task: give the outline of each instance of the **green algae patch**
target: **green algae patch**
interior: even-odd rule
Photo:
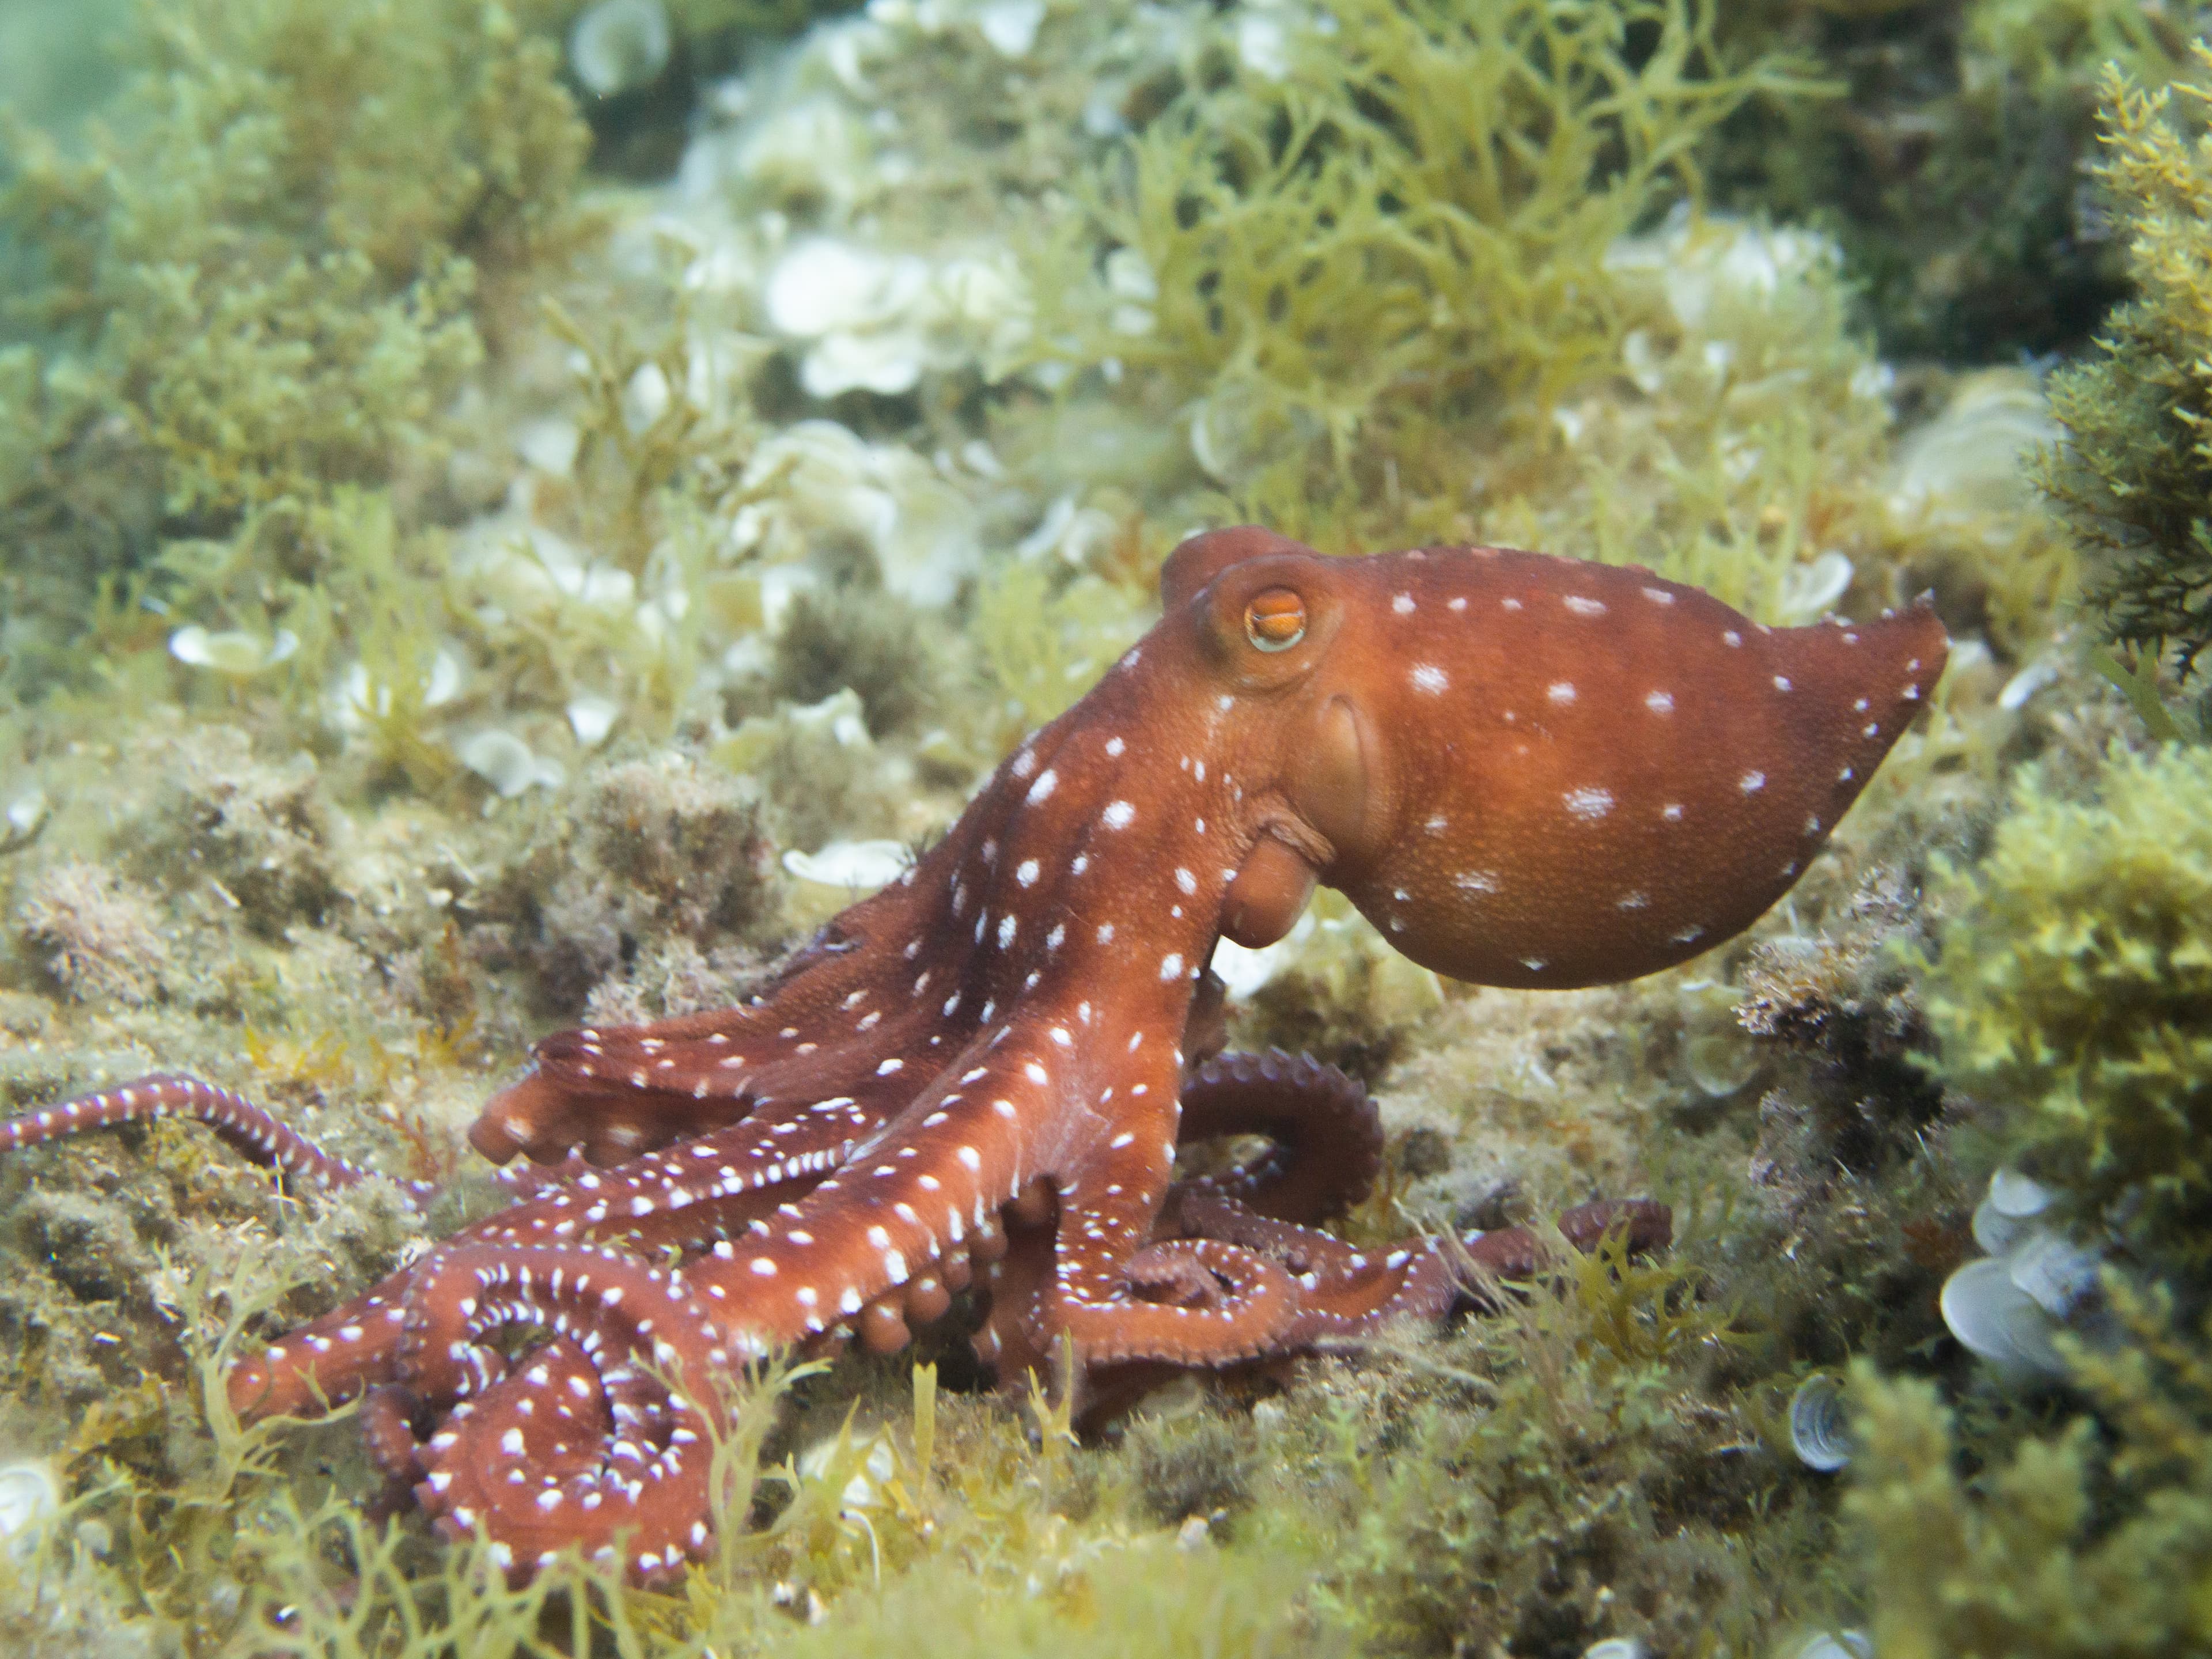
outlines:
[[[1309,1520],[1341,1528],[1313,1601],[1364,1653],[1413,1656],[1488,1652],[1577,1653],[1607,1637],[1633,1638],[1658,1651],[1755,1652],[1808,1592],[1805,1570],[1821,1528],[1786,1471],[1758,1452],[1741,1395],[1714,1361],[1740,1342],[1725,1306],[1700,1295],[1698,1269],[1680,1261],[1638,1266],[1612,1246],[1438,1343],[1376,1344],[1353,1365],[1320,1366],[1272,1412],[1273,1459],[1301,1480]]]
[[[1553,403],[1617,352],[1624,325],[1606,251],[1695,179],[1698,143],[1744,100],[1792,84],[1772,63],[1732,73],[1718,60],[1706,8],[1677,0],[1644,3],[1401,6],[1364,0],[1334,9],[1334,31],[1291,31],[1280,76],[1248,71],[1193,88],[1135,139],[1095,199],[1097,275],[1037,283],[1070,312],[1041,324],[1048,356],[1075,368],[1114,362],[1159,412],[1188,424],[1198,461],[1244,509],[1291,534],[1350,530],[1361,508],[1390,497],[1439,494],[1469,434],[1514,420],[1543,422]]]
[[[2204,1221],[2212,1206],[2212,750],[2171,745],[2143,756],[2115,750],[2086,801],[2047,795],[2037,772],[2024,774],[1986,860],[1952,877],[1940,901],[1952,909],[1924,994],[1947,1082],[1989,1106],[2005,1151],[2050,1185],[2072,1193],[2089,1214],[2202,1261]]]
[[[2112,314],[2092,357],[2054,376],[2051,400],[2069,441],[2042,459],[2037,476],[2091,556],[2086,596],[2106,638],[2159,653],[2173,647],[2185,676],[2212,640],[2212,440],[2203,430],[2212,410],[2212,144],[2204,111],[2212,93],[2212,51],[2197,46],[2194,77],[2153,92],[2112,70],[2104,84],[2103,155],[2095,172],[2115,210],[2137,296]]]
[[[2093,1409],[2053,1425],[1998,1424],[1947,1409],[1925,1382],[1881,1379],[1869,1366],[1854,1369],[1850,1390],[1863,1450],[1852,1467],[1844,1508],[1852,1547],[1866,1573],[1868,1624],[1883,1659],[1942,1659],[1951,1655],[2014,1655],[2024,1659],[2125,1659],[2200,1650],[2212,1634],[2212,1330],[2189,1334],[2165,1297],[2133,1292],[2108,1279],[2126,1343],[2114,1353],[2069,1347],[2073,1381]]]
[[[588,138],[556,79],[557,56],[499,9],[447,0],[380,0],[336,8],[289,0],[147,8],[140,72],[78,155],[21,128],[1,206],[37,274],[10,310],[21,342],[0,351],[0,525],[21,550],[10,559],[9,611],[46,614],[56,641],[74,639],[94,579],[143,585],[157,534],[226,535],[250,509],[327,499],[334,486],[421,477],[449,435],[450,405],[536,269],[567,257],[585,231],[572,199]],[[29,666],[52,672],[64,657],[47,651]]]

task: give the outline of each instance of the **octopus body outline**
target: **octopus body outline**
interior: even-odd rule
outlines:
[[[231,1370],[226,1389],[241,1418],[312,1414],[362,1395],[370,1451],[448,1532],[486,1531],[496,1559],[520,1578],[574,1543],[650,1581],[712,1548],[709,1454],[731,1367],[848,1332],[887,1352],[979,1279],[989,1297],[976,1350],[1005,1379],[1066,1358],[1062,1383],[1107,1410],[1173,1370],[1265,1361],[1408,1316],[1436,1317],[1473,1292],[1466,1266],[1525,1273],[1541,1246],[1520,1228],[1360,1251],[1314,1227],[1362,1195],[1380,1166],[1380,1121],[1363,1087],[1310,1059],[1219,1054],[1216,940],[1260,947],[1285,935],[1320,882],[1343,890],[1399,951],[1444,975],[1480,983],[1560,988],[1630,979],[1685,960],[1747,927],[1799,878],[1936,682],[1948,644],[1931,611],[1775,630],[1651,572],[1481,547],[1335,558],[1246,526],[1194,536],[1162,568],[1163,619],[1079,702],[1004,761],[948,835],[886,889],[844,911],[745,1004],[642,1026],[556,1033],[469,1131],[479,1152],[541,1164],[532,1192]],[[131,1117],[193,1115],[256,1160],[334,1186],[365,1177],[227,1090],[155,1076],[0,1124],[0,1151]],[[1663,1206],[1589,1204],[1561,1219],[1579,1247],[1620,1226],[1634,1249],[1666,1242]],[[1210,1176],[1174,1181],[1177,1145],[1229,1134],[1265,1135],[1272,1151]],[[491,1339],[520,1325],[544,1340],[512,1363]]]

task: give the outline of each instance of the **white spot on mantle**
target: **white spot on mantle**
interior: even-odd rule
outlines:
[[[1587,787],[1566,792],[1562,799],[1570,815],[1586,821],[1594,821],[1606,816],[1614,805],[1614,798],[1609,790],[1597,787]]]

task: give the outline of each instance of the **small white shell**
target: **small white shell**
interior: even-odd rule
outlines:
[[[44,823],[49,810],[49,801],[42,791],[34,787],[15,796],[0,813],[0,820],[4,820],[7,833],[0,837],[0,844],[28,839]]]
[[[2102,1254],[2080,1248],[2049,1229],[2038,1228],[2014,1246],[2006,1257],[2013,1283],[2049,1313],[2063,1321],[2096,1290]]]
[[[1987,1257],[1967,1263],[1952,1274],[1942,1291],[1939,1307],[1947,1327],[1962,1345],[2014,1382],[2062,1377],[2066,1369],[2051,1339],[2058,1322],[2013,1280],[2010,1261],[2003,1257]]]
[[[669,17],[659,0],[602,0],[578,16],[569,37],[569,62],[579,82],[593,95],[603,98],[647,85],[658,78],[669,62],[672,44]]]
[[[1987,1195],[1973,1213],[1972,1229],[1977,1243],[1990,1255],[2001,1255],[2014,1248],[2030,1231],[2027,1223],[2053,1205],[2057,1194],[2031,1178],[2010,1168],[2001,1168],[1991,1176]]]
[[[563,479],[570,475],[580,446],[581,433],[574,422],[556,417],[548,417],[521,422],[514,430],[513,443],[518,453],[527,465],[550,477]]]
[[[1617,1637],[1601,1639],[1584,1650],[1583,1659],[1647,1659],[1648,1649],[1639,1639],[1631,1637]]]
[[[2009,1218],[2024,1218],[2039,1215],[2053,1204],[2056,1195],[2042,1184],[2011,1168],[2001,1168],[1992,1174],[1989,1185],[1988,1202],[2000,1213]]]
[[[1254,994],[1284,969],[1316,928],[1311,911],[1302,915],[1289,933],[1274,944],[1252,950],[1224,938],[1218,941],[1210,969],[1223,982],[1230,997],[1242,1000]]]
[[[24,1534],[59,1511],[61,1490],[50,1464],[42,1460],[27,1460],[0,1467],[0,1540],[21,1541]]]
[[[169,653],[179,661],[238,678],[252,677],[290,658],[298,650],[299,638],[289,629],[279,629],[271,639],[242,629],[213,632],[196,623],[176,630],[169,640]]]
[[[611,699],[594,694],[582,693],[571,699],[565,710],[580,745],[587,749],[595,748],[605,740],[621,712],[621,706]]]
[[[1042,0],[989,0],[975,13],[975,24],[987,42],[1005,58],[1019,59],[1029,56],[1047,12]]]
[[[1724,1029],[1700,1033],[1691,1036],[1684,1047],[1684,1068],[1692,1083],[1708,1097],[1723,1100],[1737,1093],[1758,1073],[1764,1061],[1759,1050],[1740,1030]]]
[[[486,781],[500,797],[512,799],[535,787],[556,787],[565,780],[564,769],[550,759],[537,757],[519,737],[495,727],[477,732],[457,745],[455,752],[465,767]]]
[[[803,880],[860,891],[872,891],[897,878],[907,867],[910,858],[904,844],[892,841],[832,842],[811,854],[794,848],[784,853],[782,862],[787,872]]]
[[[2008,1216],[1997,1210],[1989,1199],[1985,1198],[1973,1211],[1970,1230],[1977,1244],[1985,1252],[1992,1255],[2002,1255],[2031,1229],[2032,1222]]]
[[[1788,1408],[1791,1445],[1801,1462],[1818,1472],[1832,1473],[1846,1467],[1856,1447],[1844,1407],[1842,1383],[1831,1375],[1817,1374],[1807,1378],[1794,1393]]]
[[[1784,574],[1780,607],[1783,620],[1794,623],[1809,623],[1828,612],[1850,588],[1855,574],[1853,562],[1841,551],[1832,550],[1820,554],[1808,563],[1793,568]]]
[[[1996,699],[1997,708],[2007,712],[2014,712],[2021,708],[2039,691],[2057,680],[2061,672],[2061,662],[2056,656],[2045,656],[2036,659],[2013,675],[2002,688]]]
[[[1864,1632],[1855,1629],[1845,1629],[1838,1632],[1817,1632],[1807,1637],[1800,1645],[1788,1653],[1785,1659],[1874,1659],[1875,1650],[1871,1639]]]
[[[800,1480],[818,1483],[827,1480],[840,1466],[853,1469],[839,1495],[840,1512],[848,1516],[878,1504],[883,1491],[896,1473],[896,1454],[887,1430],[857,1437],[846,1431],[819,1439],[799,1454],[796,1466]],[[855,1467],[852,1461],[854,1452],[863,1452]]]

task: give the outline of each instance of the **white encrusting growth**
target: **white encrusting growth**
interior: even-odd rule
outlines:
[[[1412,669],[1410,676],[1412,683],[1416,689],[1429,695],[1439,695],[1448,689],[1449,680],[1443,670],[1432,665],[1420,663]]]
[[[1556,705],[1564,706],[1571,705],[1577,699],[1577,689],[1571,682],[1558,681],[1547,685],[1547,694],[1550,702]]]

